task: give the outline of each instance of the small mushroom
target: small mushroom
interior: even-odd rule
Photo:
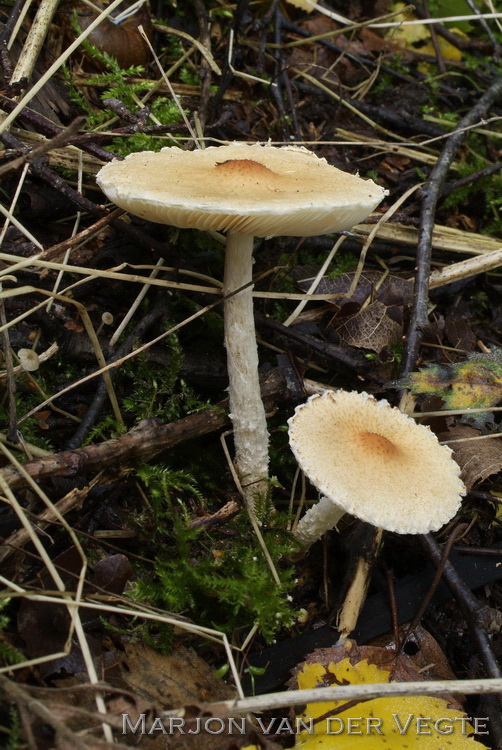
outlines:
[[[26,348],[18,349],[17,355],[21,366],[25,371],[29,372],[33,372],[39,369],[40,364],[40,360],[38,354],[34,350]]]
[[[386,191],[371,181],[340,171],[304,148],[294,147],[281,148],[238,143],[188,152],[175,147],[164,148],[159,153],[147,152],[130,154],[124,161],[114,161],[103,167],[96,178],[106,196],[120,207],[145,219],[179,227],[227,232],[223,291],[225,296],[224,318],[229,380],[230,415],[233,423],[236,467],[247,500],[252,506],[254,497],[266,495],[268,471],[268,435],[265,412],[260,394],[258,371],[258,357],[253,316],[252,275],[253,236],[311,236],[344,230],[365,219],[384,197]]]
[[[300,521],[296,533],[297,538],[307,546],[333,527],[345,512],[381,528],[403,534],[415,534],[438,530],[455,515],[466,492],[465,487],[459,476],[460,469],[453,459],[449,448],[441,445],[429,427],[419,424],[384,400],[378,400],[364,392],[338,390],[312,396],[295,410],[295,414],[288,420],[290,445],[299,465],[313,484],[323,495],[319,503],[311,508]]]

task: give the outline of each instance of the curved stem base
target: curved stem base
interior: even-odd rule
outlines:
[[[341,518],[345,515],[345,511],[328,498],[323,496],[316,505],[312,506],[301,519],[296,529],[295,536],[304,546],[309,547],[327,531],[333,529]]]

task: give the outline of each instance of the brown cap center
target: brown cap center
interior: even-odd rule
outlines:
[[[250,179],[254,177],[260,177],[275,174],[269,168],[259,162],[249,159],[233,159],[216,163],[216,169],[225,174],[230,176],[237,177],[241,176]]]
[[[376,433],[366,431],[362,431],[358,436],[360,442],[364,450],[376,456],[380,456],[383,458],[388,458],[394,455],[399,451],[395,444],[385,437]]]

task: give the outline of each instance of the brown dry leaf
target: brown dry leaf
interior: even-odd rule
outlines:
[[[48,430],[50,425],[46,422],[51,415],[51,410],[44,410],[34,415],[34,417],[37,421],[39,429]]]
[[[388,41],[382,36],[371,29],[367,28],[361,28],[359,31],[359,36],[363,43],[366,51],[366,54],[371,53],[377,54],[388,51],[389,47]],[[386,13],[386,10],[382,11]]]
[[[144,644],[137,643],[127,645],[125,649],[125,667],[128,671],[123,670],[123,675],[132,690],[141,694],[143,698],[153,703],[159,703],[168,708],[203,702],[215,701],[232,697],[235,693],[223,682],[215,678],[213,669],[191,649],[180,647],[166,655],[154,651]]]
[[[468,491],[478,482],[483,481],[492,475],[502,471],[502,438],[468,440],[458,443],[447,443],[453,451],[453,457],[461,468],[461,476]],[[480,431],[466,425],[458,425],[440,436],[441,441],[448,441],[476,437],[480,435]]]
[[[344,322],[336,331],[343,343],[350,346],[372,350],[378,353],[400,340],[402,333],[402,326],[388,315],[388,308],[381,302],[375,301]]]
[[[313,77],[321,79],[324,85],[339,86],[340,80],[346,84],[350,81],[356,81],[361,79],[361,69],[350,60],[350,56],[365,56],[370,53],[363,42],[354,37],[339,33],[334,41],[336,45],[343,53],[338,52],[320,45],[302,45],[292,48],[288,58],[289,66],[306,72]],[[332,32],[340,29],[339,25],[324,15],[316,14],[307,18],[299,23],[300,28],[308,31],[310,36],[314,37]],[[336,73],[334,68],[336,62]]]
[[[438,680],[457,679],[454,674],[444,653],[435,638],[422,626],[417,625],[412,632],[408,634],[409,622],[400,626],[399,631],[400,642],[405,641],[404,652],[423,678],[427,680]],[[385,634],[377,638],[373,639],[369,645],[381,647],[387,651],[396,649],[394,634]]]
[[[82,325],[78,322],[71,320],[64,323],[64,326],[67,330],[78,333],[83,333],[85,329],[83,325]]]
[[[25,642],[25,654],[32,659],[63,651],[67,639],[70,625],[70,616],[65,606],[44,602],[32,601],[26,597],[20,604],[17,619],[18,632]],[[114,594],[121,594],[132,572],[132,567],[124,554],[109,555],[89,568],[87,581],[93,581],[103,589]],[[86,674],[86,666],[77,640],[74,638],[68,655],[45,661],[37,667],[42,677]],[[67,591],[74,591],[82,568],[82,562],[79,551],[73,546],[54,558],[54,564],[58,565]],[[100,670],[109,669],[117,662],[118,656],[114,648],[109,649],[109,644],[89,632],[87,638],[90,650]],[[96,618],[96,613],[92,610],[84,610],[79,614],[84,625]],[[39,579],[39,586],[50,589],[53,581],[48,573],[42,573]],[[88,592],[91,586],[86,582],[83,591]]]
[[[449,343],[454,347],[468,351],[474,351],[477,347],[477,337],[472,327],[473,317],[469,304],[452,307],[447,313],[444,320],[445,326],[445,333]]]
[[[213,669],[191,649],[179,647],[169,654],[157,653],[144,644],[137,643],[126,645],[121,674],[121,687],[125,687],[143,700],[163,710],[184,706],[197,706],[202,703],[228,699],[235,696],[235,691],[222,681],[215,678]],[[169,736],[160,734],[159,743],[149,744],[152,750],[166,750],[224,750],[236,737],[221,735],[211,735],[204,733],[191,735],[175,733]]]
[[[413,289],[413,281],[392,275],[384,276],[382,271],[365,271],[361,275],[354,293],[349,297],[333,300],[333,304],[341,306],[349,302],[354,302],[361,305],[370,297],[377,299],[388,306],[399,306],[411,304]],[[351,287],[355,275],[354,271],[341,274],[333,279],[325,277],[321,280],[316,291],[321,294],[336,294],[347,295]],[[298,281],[298,285],[303,291],[307,291],[311,284],[313,279],[306,278],[307,273],[315,277],[316,270],[309,267],[299,267],[295,269],[294,275],[297,279],[303,269],[305,276]]]
[[[369,663],[390,673],[389,681],[406,682],[426,679],[419,671],[420,668],[407,656],[402,653],[396,656],[395,650],[378,646],[358,646],[355,642],[348,640],[345,645],[318,649],[309,655],[304,662],[293,670],[293,677],[287,684],[290,689],[296,689],[297,684],[296,673],[303,668],[305,664],[321,664],[327,667],[331,664],[336,664],[348,658],[351,664],[355,665],[365,660]],[[453,699],[448,696],[448,701],[457,707],[460,705]]]
[[[331,50],[321,45],[302,45],[292,49],[288,57],[289,65],[302,71],[307,72],[317,78],[322,78],[325,85],[331,83],[338,84],[338,75],[330,70],[336,59],[336,54]],[[318,14],[312,18],[307,19],[299,25],[306,30],[313,36],[324,34],[336,29],[336,25],[329,19],[324,16]]]

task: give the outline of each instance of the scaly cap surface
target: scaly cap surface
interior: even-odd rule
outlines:
[[[377,400],[366,393],[350,392],[340,390],[310,397],[306,403],[296,408],[295,415],[288,420],[291,448],[300,466],[313,484],[327,497],[350,514],[381,528],[398,533],[415,534],[438,530],[456,514],[466,490],[459,476],[460,468],[452,458],[449,447],[440,445],[434,433],[426,426],[420,425],[384,400]]]
[[[98,172],[97,182],[108,198],[122,208],[147,220],[179,227],[232,232],[256,236],[311,236],[344,230],[365,219],[386,195],[386,191],[372,181],[341,171],[301,146],[280,148],[254,144],[238,143],[227,146],[211,147],[204,150],[184,151],[176,147],[165,148],[158,152],[132,153],[122,161],[112,161]]]

